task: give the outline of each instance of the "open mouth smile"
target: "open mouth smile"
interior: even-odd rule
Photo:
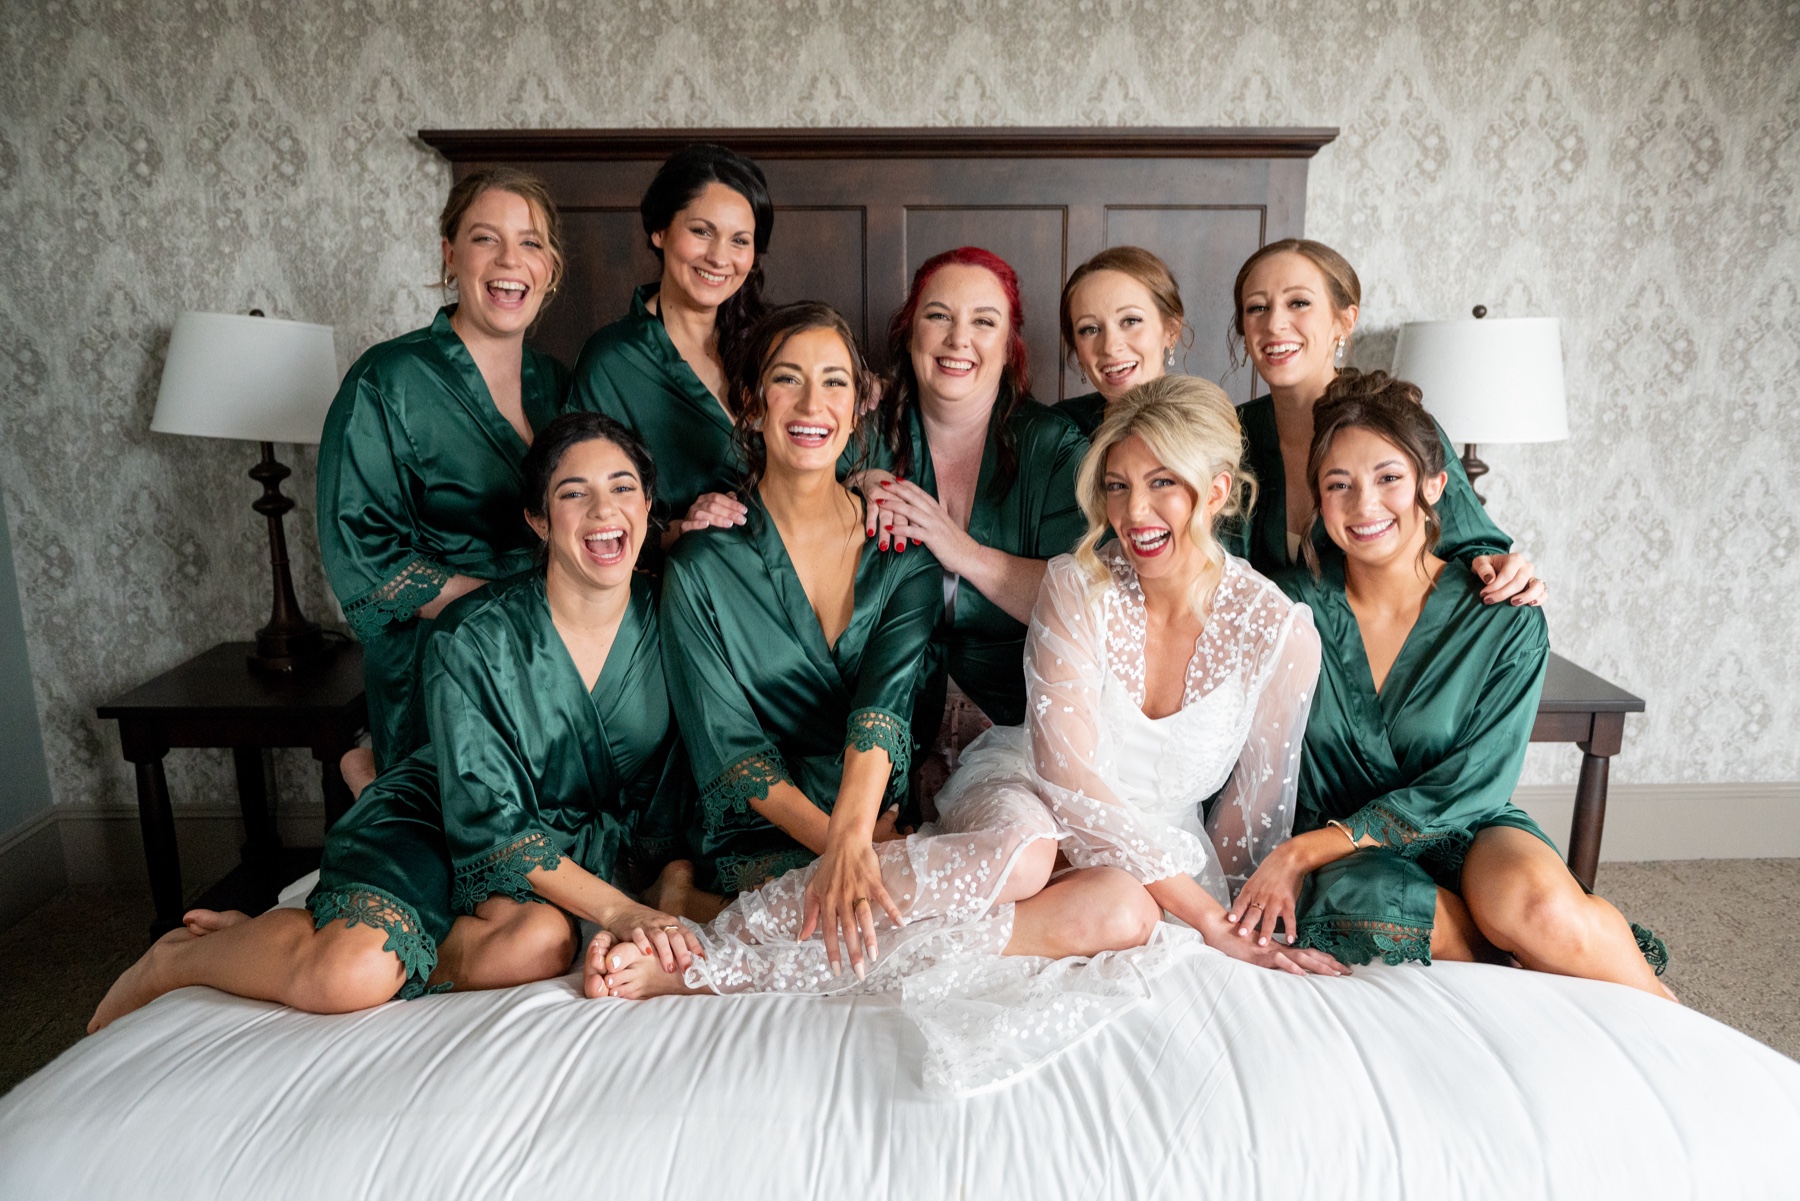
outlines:
[[[1282,341],[1267,344],[1262,347],[1262,354],[1266,362],[1272,366],[1283,365],[1298,356],[1302,345],[1296,341]]]
[[[1169,544],[1172,535],[1170,530],[1165,527],[1135,529],[1128,532],[1127,539],[1134,553],[1141,557],[1153,557],[1163,552]]]
[[[1396,520],[1392,517],[1378,521],[1347,526],[1347,530],[1352,538],[1360,542],[1371,542],[1384,536],[1396,527]]]
[[[490,301],[500,308],[515,309],[522,307],[530,291],[529,285],[521,281],[508,279],[486,281],[485,289]]]
[[[785,431],[792,442],[802,447],[815,448],[827,445],[833,432],[833,427],[827,425],[795,422],[787,425]]]
[[[589,557],[602,566],[614,566],[624,560],[626,548],[626,531],[621,528],[609,528],[596,531],[584,537],[583,542]]]

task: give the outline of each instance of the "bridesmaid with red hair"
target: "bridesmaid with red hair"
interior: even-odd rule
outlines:
[[[1086,530],[1075,490],[1076,473],[1089,443],[1074,426],[1031,398],[1018,277],[1007,261],[982,248],[962,247],[933,256],[920,266],[889,330],[890,378],[881,403],[877,470],[859,477],[871,500],[867,532],[889,554],[917,544],[932,552],[944,572],[945,610],[932,644],[930,670],[915,713],[915,734],[928,747],[937,737],[949,679],[995,724],[1016,725],[1025,721],[1024,642],[1048,558],[1070,551]]]

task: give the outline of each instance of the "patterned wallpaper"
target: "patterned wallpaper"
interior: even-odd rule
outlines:
[[[62,0],[10,7],[0,65],[0,466],[52,775],[59,803],[130,803],[131,775],[92,707],[120,689],[266,619],[266,544],[247,471],[254,447],[147,433],[167,332],[178,310],[266,311],[336,325],[340,359],[425,321],[435,306],[432,224],[449,172],[411,133],[422,127],[704,125],[1252,124],[1341,126],[1343,135],[1313,162],[1307,228],[1351,257],[1367,286],[1357,363],[1384,366],[1399,323],[1489,306],[1496,315],[1559,315],[1564,321],[1573,436],[1566,444],[1489,448],[1491,508],[1553,581],[1552,631],[1559,650],[1648,698],[1649,716],[1630,725],[1617,779],[1660,782],[1800,779],[1800,641],[1793,632],[1800,559],[1800,9],[1795,0],[1519,0],[1515,3],[1102,0],[978,0],[571,3],[567,0],[364,0],[327,6],[264,0]],[[312,452],[301,451],[289,492],[302,502],[289,524],[303,604],[316,617],[329,612],[311,529]],[[223,753],[171,757],[176,796],[227,798],[232,780]],[[1530,781],[1572,780],[1573,752],[1536,748]]]

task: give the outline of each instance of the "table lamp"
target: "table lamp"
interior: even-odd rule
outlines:
[[[251,507],[267,518],[273,578],[271,621],[256,632],[255,651],[247,660],[253,671],[294,672],[316,666],[332,654],[319,625],[305,618],[294,593],[282,520],[295,503],[281,493],[280,482],[292,473],[274,457],[274,442],[317,445],[338,381],[332,326],[266,318],[259,309],[247,314],[181,313],[172,333],[150,430],[156,432],[261,442],[262,460],[247,473],[265,489]]]
[[[1393,374],[1420,387],[1425,405],[1452,440],[1465,444],[1462,461],[1471,484],[1489,469],[1475,454],[1477,443],[1521,443],[1565,440],[1569,436],[1558,318],[1486,318],[1486,306],[1475,306],[1472,320],[1413,322],[1402,326],[1394,355]]]

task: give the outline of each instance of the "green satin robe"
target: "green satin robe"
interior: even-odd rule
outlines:
[[[701,382],[674,345],[659,317],[646,307],[660,285],[651,283],[637,288],[629,314],[595,332],[586,343],[574,369],[568,403],[569,409],[599,412],[620,422],[641,437],[657,466],[657,481],[654,511],[663,520],[679,520],[702,493],[739,490],[742,465],[732,443],[733,424],[719,402]]]
[[[1357,622],[1344,595],[1342,556],[1333,547],[1321,578],[1292,571],[1283,587],[1310,607],[1322,642],[1322,667],[1306,730],[1294,831],[1300,834],[1342,820],[1359,842],[1367,834],[1383,845],[1355,851],[1309,876],[1301,893],[1298,924],[1301,943],[1328,951],[1346,962],[1429,960],[1437,886],[1459,893],[1461,863],[1476,833],[1495,824],[1520,828],[1554,845],[1530,817],[1511,803],[1535,720],[1548,653],[1547,625],[1541,608],[1481,603],[1479,579],[1462,563],[1448,561],[1377,695]]]
[[[992,484],[999,468],[999,441],[993,423],[986,441],[967,533],[978,543],[1020,557],[1045,560],[1071,551],[1087,529],[1075,492],[1075,479],[1089,443],[1068,419],[1028,399],[1006,425],[1018,452],[1019,468],[1009,487],[997,497]],[[944,703],[946,675],[997,725],[1019,725],[1025,720],[1024,645],[1028,628],[965,581],[959,581],[932,639],[931,656],[915,717],[914,734],[926,746],[938,735]],[[938,495],[934,466],[918,409],[909,410],[905,432],[911,443],[912,479],[934,498]],[[883,446],[875,451],[878,465],[891,466],[892,457]]]
[[[1237,408],[1246,444],[1245,462],[1260,486],[1255,507],[1248,521],[1237,521],[1220,533],[1227,550],[1249,561],[1261,573],[1286,587],[1286,576],[1309,574],[1303,562],[1288,559],[1285,472],[1272,396],[1266,394]],[[1477,557],[1508,553],[1512,540],[1494,524],[1473,492],[1457,453],[1440,425],[1436,427],[1444,449],[1448,481],[1435,509],[1442,527],[1435,553],[1441,558],[1468,562]],[[1322,559],[1335,550],[1319,523],[1315,522],[1311,537]]]
[[[1097,391],[1084,395],[1065,399],[1054,406],[1054,411],[1066,417],[1075,424],[1084,436],[1090,439],[1104,418],[1106,409],[1106,399]]]
[[[436,624],[426,655],[425,694],[432,742],[378,777],[328,835],[318,884],[308,903],[319,926],[338,917],[383,927],[409,975],[403,995],[419,995],[436,961],[436,949],[456,919],[493,895],[532,900],[529,871],[556,867],[565,855],[595,876],[624,887],[628,862],[650,869],[675,856],[692,808],[693,786],[663,673],[659,619],[651,587],[640,577],[600,675],[590,693],[550,618],[542,572],[533,569],[453,602]]]
[[[420,689],[422,659],[432,622],[416,615],[456,573],[494,580],[530,567],[538,542],[522,517],[520,465],[528,447],[497,408],[475,363],[449,322],[455,306],[445,306],[430,326],[370,348],[348,371],[331,406],[321,438],[316,505],[320,548],[328,579],[364,652],[366,688],[374,753],[379,768],[394,765],[427,739]],[[526,347],[520,376],[524,414],[533,430],[542,428],[560,409],[568,375],[557,361]]]
[[[701,792],[699,820],[690,833],[704,888],[735,894],[811,861],[815,856],[752,808],[776,782],[789,781],[825,813],[835,806],[845,750],[882,748],[893,762],[888,795],[903,794],[913,748],[908,726],[920,680],[920,666],[942,605],[941,575],[934,557],[922,549],[883,554],[866,542],[855,570],[853,616],[834,646],[828,645],[773,521],[758,498],[751,498],[746,525],[684,534],[670,553],[663,582],[664,662],[677,716]]]

